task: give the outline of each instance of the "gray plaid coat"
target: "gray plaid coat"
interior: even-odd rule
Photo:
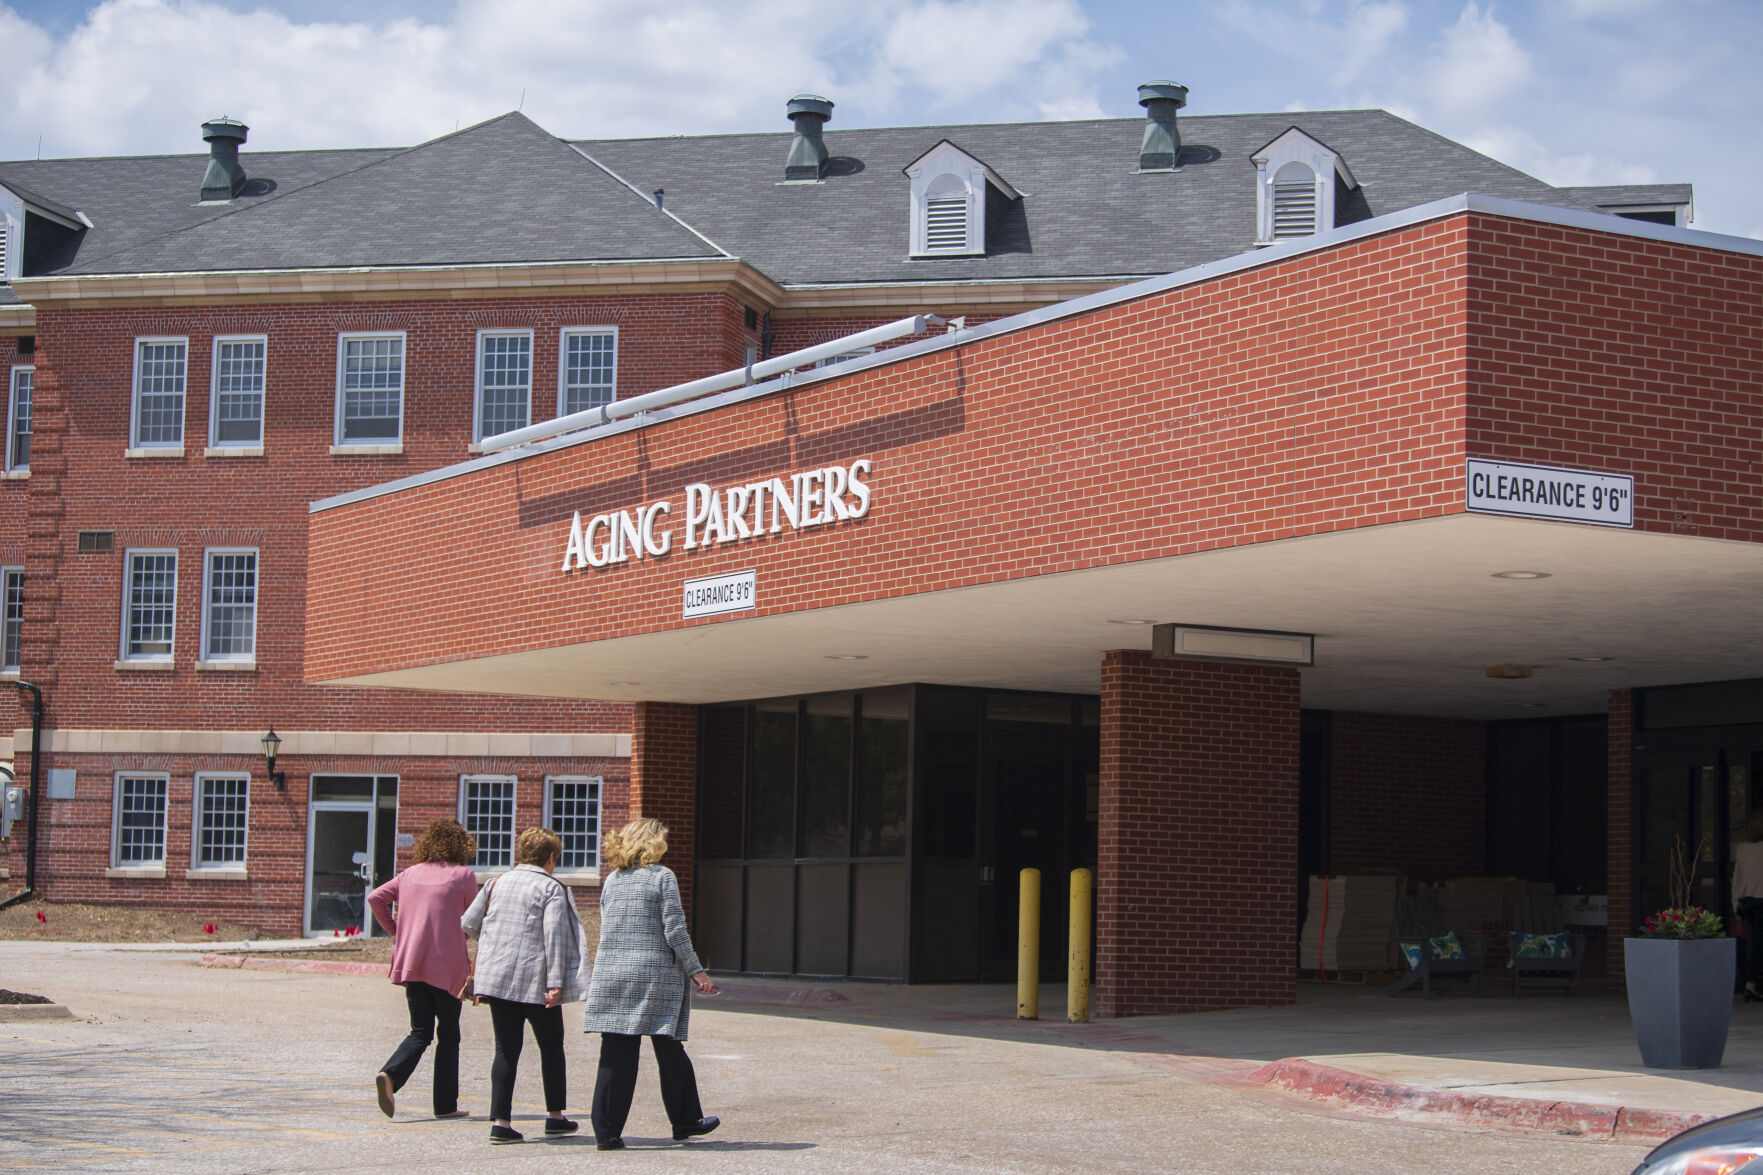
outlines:
[[[472,983],[475,994],[531,1004],[543,1004],[547,988],[561,988],[560,1003],[581,1000],[585,991],[581,975],[584,958],[582,929],[573,901],[566,887],[538,866],[522,864],[485,885],[460,920],[463,930],[480,938]]]
[[[612,872],[604,881],[601,894],[601,933],[586,1005],[583,1031],[636,1035],[664,1035],[685,1041],[689,1022],[691,976],[703,970],[689,938],[676,877],[670,869],[654,864]]]

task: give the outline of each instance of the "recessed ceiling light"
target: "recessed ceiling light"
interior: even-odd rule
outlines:
[[[1510,570],[1492,574],[1493,578],[1512,580],[1537,580],[1549,578],[1551,573],[1531,570]]]
[[[831,655],[826,655],[825,659],[840,661],[855,661],[867,659],[867,655],[849,654],[835,654]]]
[[[1609,656],[1575,656],[1566,659],[1573,662],[1588,663],[1594,663],[1609,662],[1615,659]]]
[[[1126,618],[1122,619],[1111,619],[1106,622],[1117,625],[1138,626],[1149,626],[1157,624],[1156,620],[1135,618]]]

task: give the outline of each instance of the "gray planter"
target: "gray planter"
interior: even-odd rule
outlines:
[[[1676,1069],[1719,1068],[1731,1018],[1737,940],[1730,938],[1684,940],[1629,938],[1625,939],[1625,974],[1630,1013],[1644,1066],[1651,1068]]]

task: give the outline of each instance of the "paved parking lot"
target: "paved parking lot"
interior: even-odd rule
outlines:
[[[940,1032],[908,1016],[817,1020],[806,1014],[705,1002],[694,1015],[691,1043],[708,1110],[726,1121],[719,1133],[683,1146],[671,1142],[647,1061],[623,1153],[599,1153],[587,1137],[489,1149],[486,1139],[490,1030],[484,1009],[466,1009],[461,1103],[481,1117],[445,1124],[428,1118],[427,1062],[406,1089],[396,1121],[376,1110],[370,1078],[404,1031],[402,993],[378,978],[199,968],[192,955],[0,942],[0,986],[50,995],[86,1017],[75,1021],[0,1024],[0,1169],[185,1173],[333,1171],[544,1170],[578,1162],[638,1171],[935,1173],[1232,1172],[1373,1175],[1417,1170],[1627,1175],[1643,1148],[1579,1139],[1487,1130],[1448,1129],[1333,1115],[1285,1094],[1202,1084],[1141,1051],[1075,1048],[1006,1032]],[[585,1122],[597,1037],[570,1037],[571,1106]],[[515,1115],[539,1127],[537,1057],[528,1048]]]

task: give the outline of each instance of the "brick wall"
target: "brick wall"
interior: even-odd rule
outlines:
[[[1426,882],[1482,874],[1485,868],[1485,733],[1479,721],[1337,712],[1332,717],[1332,761],[1330,781],[1330,869],[1337,874],[1397,872]]]
[[[1296,940],[1299,743],[1299,677],[1294,669],[1154,659],[1144,652],[1105,653],[1102,672],[1100,825],[1094,994],[1097,1015],[1113,1016],[1294,1002],[1293,944]]]
[[[630,818],[647,817],[662,820],[670,829],[666,863],[677,875],[685,910],[692,911],[693,862],[695,857],[695,811],[697,744],[697,707],[667,703],[643,702],[633,706],[629,804]]]
[[[1617,989],[1625,986],[1623,939],[1633,933],[1639,920],[1633,908],[1634,789],[1633,770],[1633,690],[1619,690],[1611,692],[1608,708],[1607,796],[1608,800],[1607,891],[1608,904],[1606,973],[1605,980],[1607,987]]]

